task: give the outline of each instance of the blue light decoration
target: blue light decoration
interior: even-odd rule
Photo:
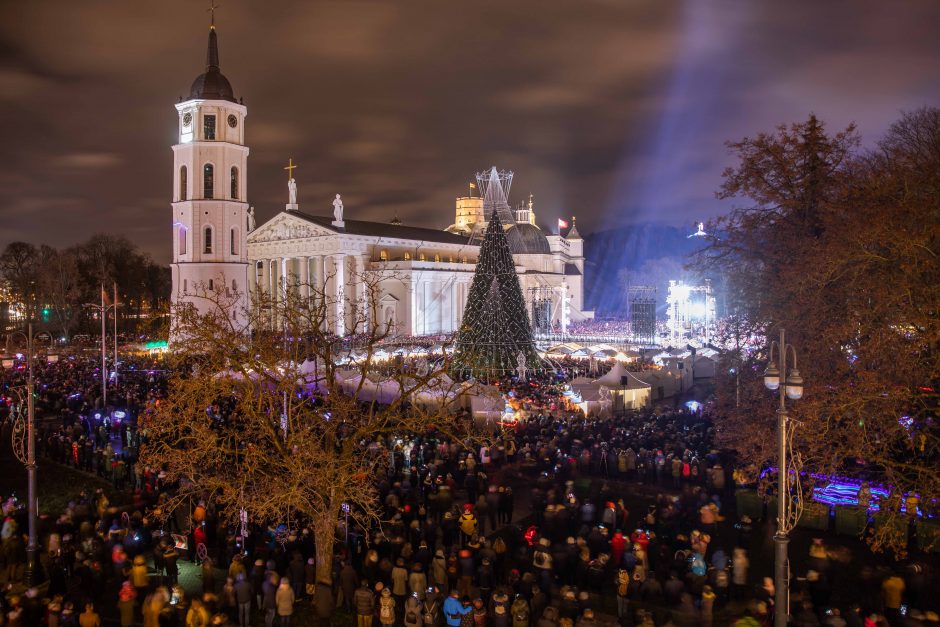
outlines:
[[[702,404],[694,400],[691,400],[685,403],[686,408],[693,412],[699,412],[703,406]]]
[[[818,482],[825,482],[819,487],[814,487],[811,499],[816,502],[830,506],[858,506],[858,492],[863,482],[862,480],[844,477],[814,473],[809,476]],[[888,499],[890,494],[890,488],[880,484],[868,483],[871,496],[868,509],[871,514],[880,510],[879,501]],[[900,511],[906,514],[906,503],[909,493],[905,493],[900,500]],[[761,480],[768,474],[777,471],[777,467],[767,467],[760,473]],[[923,518],[923,512],[919,510],[916,515]]]

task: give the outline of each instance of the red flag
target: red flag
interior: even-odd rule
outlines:
[[[566,229],[569,227],[569,223],[565,220],[560,218],[558,220],[558,228],[560,232],[562,229]]]

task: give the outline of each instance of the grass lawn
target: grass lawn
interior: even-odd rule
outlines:
[[[40,513],[55,516],[64,511],[69,501],[75,499],[83,489],[90,492],[100,488],[104,489],[112,505],[119,506],[130,502],[130,495],[114,490],[110,483],[92,475],[45,460],[40,460],[37,469],[38,500]],[[8,444],[4,443],[0,452],[0,494],[5,500],[12,492],[21,500],[25,499],[27,491],[27,477],[26,468],[17,460]]]

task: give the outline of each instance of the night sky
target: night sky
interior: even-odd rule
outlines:
[[[284,206],[287,194],[284,164],[293,156],[302,211],[330,215],[332,195],[342,193],[348,218],[390,220],[396,213],[405,223],[443,228],[453,220],[453,198],[464,193],[474,172],[492,165],[516,171],[512,201],[534,194],[540,222],[554,226],[557,216],[577,214],[582,234],[615,225],[655,220],[690,225],[728,208],[713,198],[728,158],[723,143],[816,113],[834,129],[854,120],[870,144],[903,109],[940,104],[940,3],[835,1],[739,2],[589,1],[361,1],[311,2],[223,0],[216,16],[223,72],[248,107],[249,197],[262,222]],[[125,234],[160,261],[169,261],[172,152],[177,122],[174,105],[204,68],[208,13],[200,0],[0,2],[0,247],[17,238],[64,247],[98,232]]]

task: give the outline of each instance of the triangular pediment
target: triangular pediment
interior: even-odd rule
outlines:
[[[277,241],[283,241],[331,235],[336,235],[335,231],[311,223],[301,218],[284,213],[281,213],[263,224],[249,234],[248,239],[249,243],[259,243]]]

